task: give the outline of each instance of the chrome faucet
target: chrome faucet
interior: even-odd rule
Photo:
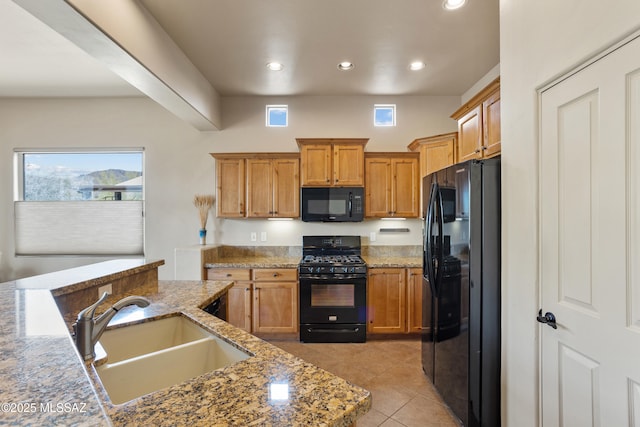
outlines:
[[[151,302],[142,296],[128,296],[118,301],[111,307],[101,315],[94,319],[95,309],[111,294],[104,292],[97,302],[82,310],[78,315],[77,320],[73,325],[75,342],[78,350],[85,361],[90,360],[95,358],[94,346],[98,341],[106,328],[110,320],[116,315],[118,311],[127,306],[136,304],[139,307],[147,307]]]

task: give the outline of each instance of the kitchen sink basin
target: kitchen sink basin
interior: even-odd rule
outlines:
[[[121,404],[141,396],[185,381],[211,371],[229,366],[251,356],[181,316],[169,318],[115,329],[105,332],[118,332],[106,341],[100,340],[107,353],[107,363],[94,367],[104,388],[113,404]],[[134,348],[126,349],[120,347],[128,345]]]
[[[116,362],[194,341],[212,336],[213,335],[182,315],[178,315],[151,321],[107,330],[101,336],[99,342],[107,354],[107,361],[112,364]]]

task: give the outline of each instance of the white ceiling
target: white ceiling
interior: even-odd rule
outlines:
[[[440,0],[139,0],[155,18],[221,96],[250,95],[461,95],[499,62],[499,31],[498,0],[469,0],[465,8],[455,11],[445,11]],[[96,60],[9,0],[0,0],[0,48],[3,65],[0,69],[0,96],[124,96],[141,94]],[[417,73],[408,69],[409,62],[422,59],[428,67]],[[337,63],[345,60],[355,62],[355,69],[347,72],[337,70]],[[285,68],[278,72],[269,71],[265,66],[268,61],[281,61]]]

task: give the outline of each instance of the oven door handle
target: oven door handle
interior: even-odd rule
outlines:
[[[313,332],[320,333],[355,333],[359,332],[360,328],[358,327],[357,327],[349,329],[345,328],[341,329],[334,329],[312,328],[307,328],[308,333],[315,333]]]
[[[305,280],[324,281],[334,281],[334,282],[339,280],[366,279],[366,275],[350,275],[328,276],[314,275],[308,276],[310,275],[299,276],[300,283]]]

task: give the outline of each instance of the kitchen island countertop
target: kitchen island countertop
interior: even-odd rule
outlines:
[[[148,308],[126,307],[111,321],[114,326],[182,313],[223,339],[253,356],[245,360],[120,405],[112,405],[98,381],[92,365],[83,363],[75,349],[66,324],[56,306],[50,286],[38,286],[38,279],[0,283],[0,306],[5,314],[0,321],[0,405],[0,424],[65,425],[201,425],[213,426],[244,425],[276,426],[287,425],[349,426],[372,406],[369,392],[294,356],[201,310],[203,306],[226,292],[233,282],[197,281],[159,281],[157,294],[146,296],[153,302]],[[70,287],[80,282],[70,269]],[[276,395],[272,393],[274,383],[287,393]]]

